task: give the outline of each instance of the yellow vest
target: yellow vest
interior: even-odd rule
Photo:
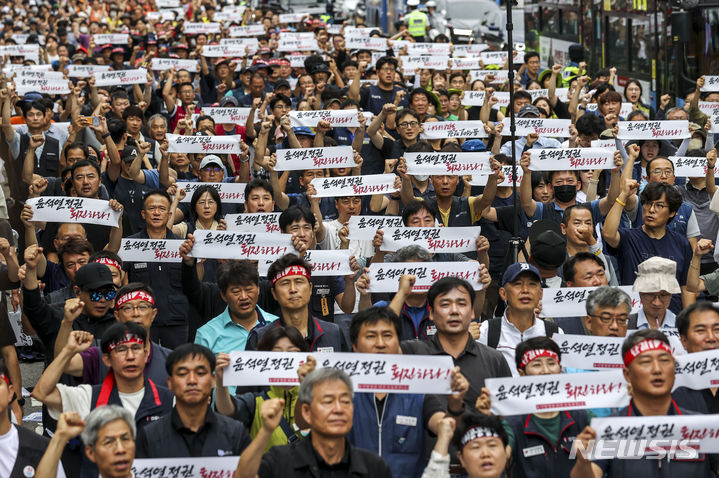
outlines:
[[[416,37],[421,37],[426,34],[426,30],[428,23],[428,18],[426,14],[418,10],[414,10],[405,16],[408,27],[408,31],[411,36]]]

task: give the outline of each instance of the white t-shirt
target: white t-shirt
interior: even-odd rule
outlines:
[[[51,417],[57,420],[61,412],[75,411],[84,418],[89,414],[92,408],[91,400],[92,398],[92,386],[85,384],[77,386],[69,386],[58,383],[57,388],[60,393],[62,402],[62,409],[48,407],[48,411]],[[138,409],[144,395],[144,387],[138,391],[133,393],[119,393],[119,395],[123,408],[127,409],[134,416]]]
[[[19,435],[17,429],[14,425],[11,425],[9,432],[3,435],[0,435],[0,477],[9,477],[14,467],[19,447]],[[65,474],[61,462],[60,462],[57,469],[56,478],[65,478]]]

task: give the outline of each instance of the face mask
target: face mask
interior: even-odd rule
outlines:
[[[422,182],[428,180],[429,176],[430,175],[414,175],[414,177],[417,181]]]
[[[577,188],[576,190],[576,185],[562,185],[554,187],[554,196],[556,200],[562,203],[566,203],[570,202],[576,198]]]

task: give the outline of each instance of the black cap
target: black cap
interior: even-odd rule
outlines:
[[[137,157],[138,153],[137,147],[133,145],[128,145],[121,151],[121,157],[122,161],[127,162],[132,162]]]
[[[75,285],[88,290],[97,290],[109,286],[115,287],[110,269],[104,264],[92,262],[81,267],[75,275]]]
[[[559,224],[550,220],[539,220],[532,225],[529,232],[529,238],[532,260],[540,267],[544,269],[554,269],[559,267],[563,264],[567,257],[566,244],[566,237],[562,234],[561,229]]]
[[[283,79],[280,79],[274,83],[274,88],[275,90],[280,88],[282,87],[286,87],[291,88],[291,87],[288,81]]]

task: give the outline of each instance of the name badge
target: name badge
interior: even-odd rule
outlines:
[[[334,348],[330,346],[331,347],[318,347],[317,350],[317,352],[323,353],[321,352],[327,352],[331,353],[334,352]]]
[[[426,335],[428,336],[432,336],[436,334],[437,333],[437,329],[435,325],[429,325],[425,330]]]
[[[543,445],[537,445],[537,446],[525,448],[521,451],[523,451],[523,455],[525,458],[534,456],[544,454],[544,450]]]
[[[147,269],[147,263],[143,262],[144,263],[136,263],[132,266],[134,266],[134,269]]]
[[[404,425],[409,426],[416,427],[417,423],[417,417],[397,415],[396,419],[396,423],[399,425]]]

